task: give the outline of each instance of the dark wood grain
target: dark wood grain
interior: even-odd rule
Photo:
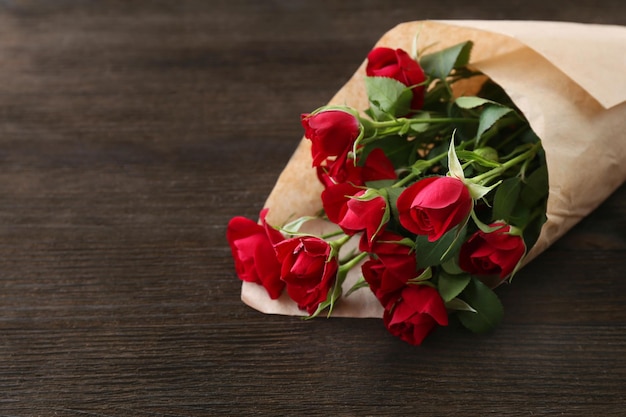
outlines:
[[[285,1],[5,1],[0,2],[0,416],[53,416],[356,415],[431,415],[435,416],[538,415],[622,416],[626,399],[626,188],[622,187],[594,212],[519,274],[513,284],[498,290],[507,311],[504,323],[490,336],[475,336],[458,329],[440,329],[420,347],[411,347],[389,335],[379,320],[334,319],[304,322],[297,318],[261,315],[239,302],[239,285],[224,237],[226,223],[234,215],[255,217],[302,134],[298,115],[325,103],[353,72],[376,40],[386,31],[401,21],[432,18],[534,19],[626,24],[623,1],[579,1],[572,5],[544,1],[474,2]]]

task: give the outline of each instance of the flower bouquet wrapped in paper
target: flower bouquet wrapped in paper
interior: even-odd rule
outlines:
[[[626,85],[623,80],[626,27],[546,22],[426,21],[401,24],[382,37],[349,81],[327,105],[300,116],[305,135],[260,213],[259,221],[235,216],[228,224],[227,236],[242,285],[242,301],[265,313],[316,316],[380,317],[391,334],[417,345],[435,328],[456,320],[474,332],[487,332],[501,320],[504,311],[493,288],[510,280],[517,270],[552,243],[597,206],[626,180],[626,141],[624,137],[626,114]]]

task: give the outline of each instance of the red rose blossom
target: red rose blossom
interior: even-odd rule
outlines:
[[[351,197],[362,190],[362,188],[355,186],[350,183],[341,183],[339,184],[330,184],[321,194],[321,198],[324,210],[329,220],[336,224],[343,218],[347,209],[347,204]]]
[[[366,76],[376,76],[392,78],[402,83],[408,87],[412,87],[413,96],[411,104],[411,108],[413,111],[421,109],[423,105],[425,88],[422,84],[426,79],[424,72],[418,62],[413,59],[402,49],[394,49],[383,47],[374,48],[367,56]]]
[[[359,250],[370,252],[370,259],[362,265],[361,269],[364,277],[372,291],[383,307],[387,307],[399,297],[399,291],[406,285],[408,280],[419,276],[424,271],[417,268],[416,259],[411,247],[397,242],[404,238],[392,232],[385,231],[370,245],[361,240]]]
[[[338,268],[338,263],[336,257],[331,257],[331,246],[326,242],[318,237],[297,237],[280,242],[274,246],[278,260],[281,264],[281,278],[286,284],[286,289],[291,299],[297,303],[299,308],[312,314],[316,311],[319,304],[326,300],[329,291],[333,284]]]
[[[345,166],[336,171],[336,167],[340,162],[336,161],[329,167],[318,167],[318,178],[325,188],[321,195],[322,203],[327,216],[334,223],[339,223],[346,213],[348,203],[352,196],[361,191],[366,182],[390,179],[396,179],[397,175],[391,162],[380,148],[374,148],[367,156],[363,166],[355,166],[353,160],[340,161]]]
[[[382,149],[378,148],[374,148],[368,154],[363,165],[361,176],[363,183],[382,180],[393,179],[398,179],[393,164]]]
[[[383,230],[386,223],[384,216],[387,206],[387,201],[381,195],[365,200],[358,199],[367,192],[364,190],[359,190],[353,197],[349,198],[345,205],[345,209],[343,214],[337,224],[343,229],[346,234],[351,235],[364,231],[364,237],[369,243],[373,240],[377,234]]]
[[[386,327],[391,334],[413,345],[419,345],[430,332],[438,325],[444,326],[448,325],[448,317],[445,305],[437,290],[429,286],[423,285],[407,285],[401,292],[399,300],[389,309],[385,309],[383,316],[383,320]]]
[[[467,187],[462,181],[456,178],[444,176],[437,176],[422,179],[408,187],[402,192],[397,201],[400,223],[408,230],[418,235],[427,235],[430,242],[434,242],[447,232],[465,220],[470,213],[473,203]]]
[[[320,166],[329,158],[333,160],[347,154],[352,148],[360,132],[360,123],[358,119],[351,114],[344,111],[336,110],[328,110],[313,114],[305,114],[301,115],[301,123],[305,130],[305,137],[311,141],[312,145],[311,151],[313,159],[313,166]]]
[[[230,246],[235,265],[236,272],[241,280],[260,284],[265,288],[272,299],[276,299],[280,296],[285,284],[280,278],[280,266],[272,245],[285,239],[281,233],[268,225],[265,220],[268,209],[264,209],[260,213],[261,225],[249,219],[240,216],[232,218],[229,222],[227,227],[226,236]]]
[[[321,183],[326,187],[335,184],[348,182],[358,186],[365,185],[366,182],[393,179],[397,178],[394,166],[381,148],[374,148],[366,157],[364,162],[358,159],[356,165],[354,160],[347,157],[347,154],[334,161],[327,161],[325,165],[317,167],[317,176]]]
[[[336,184],[346,183],[350,183],[354,185],[362,185],[364,184],[362,176],[363,167],[357,165],[354,160],[348,157],[347,153],[332,161],[327,161],[322,165],[316,167],[317,171],[317,176],[320,182],[326,187]]]
[[[473,234],[461,247],[459,257],[459,264],[462,269],[472,274],[481,275],[498,275],[502,280],[511,274],[521,259],[525,252],[525,245],[521,236],[513,235],[509,234],[510,226],[502,223],[492,223],[491,227],[503,226],[502,227],[490,233],[486,233],[480,230]]]

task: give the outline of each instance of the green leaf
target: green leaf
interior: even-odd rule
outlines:
[[[389,187],[385,189],[387,196],[388,205],[391,209],[391,216],[396,219],[398,219],[399,215],[397,206],[397,202],[399,195],[406,189],[402,187]]]
[[[407,280],[407,283],[419,284],[420,283],[431,279],[433,274],[432,273],[432,269],[429,267],[424,270],[420,275],[414,278]]]
[[[373,108],[371,106],[364,110],[364,112],[367,116],[373,120],[379,120],[377,121],[385,120],[385,115],[378,110],[378,108]],[[388,117],[388,119],[393,119],[390,117]]]
[[[458,259],[456,257],[452,257],[447,260],[441,264],[442,267],[445,272],[449,274],[456,275],[463,274],[464,272],[460,267],[458,263]]]
[[[457,150],[457,156],[462,160],[469,162],[475,162],[481,166],[489,168],[494,168],[500,166],[501,164],[493,160],[485,158],[479,154],[473,151],[465,150]]]
[[[281,230],[283,232],[290,235],[298,235],[301,227],[309,221],[319,219],[315,216],[304,216],[295,220],[284,225]]]
[[[482,85],[479,92],[478,91],[477,96],[482,97],[488,97],[492,100],[499,103],[504,104],[511,107],[514,107],[514,104],[510,98],[506,93],[502,87],[490,79],[487,79]]]
[[[502,305],[496,294],[484,284],[473,276],[470,282],[462,293],[460,297],[477,312],[461,311],[458,312],[458,318],[465,327],[476,333],[484,333],[489,331],[496,327],[501,321],[504,313]]]
[[[471,280],[471,276],[468,274],[454,275],[446,273],[445,271],[441,270],[438,277],[438,289],[441,296],[445,302],[449,302],[460,294],[466,287]]]
[[[543,164],[527,177],[521,194],[521,199],[525,205],[531,207],[536,205],[540,201],[548,196],[548,173],[546,164]]]
[[[427,236],[420,235],[416,237],[415,243],[416,245],[416,257],[418,268],[424,268],[441,264],[453,256],[462,243],[467,229],[464,226],[459,232],[459,225],[443,235],[442,237],[434,242],[429,242]]]
[[[468,65],[471,49],[473,45],[472,41],[467,41],[442,50],[437,52],[425,55],[420,59],[420,63],[425,73],[434,78],[445,79],[451,72],[455,68],[459,68]]]
[[[464,96],[456,98],[455,103],[458,107],[465,109],[471,109],[482,106],[488,104],[498,104],[493,101],[479,97],[473,96]]]
[[[521,181],[518,177],[515,177],[504,180],[498,187],[494,196],[493,207],[493,214],[492,221],[503,220],[510,222],[511,215],[514,209],[517,204],[521,188]]]
[[[542,228],[547,219],[545,212],[545,205],[541,205],[543,206],[536,208],[531,215],[532,220],[525,226],[523,233],[523,237],[526,247],[531,249],[536,242],[540,234]]]
[[[530,208],[525,205],[521,204],[517,204],[514,208],[511,214],[509,223],[514,225],[519,228],[525,229],[527,225],[531,220],[532,212]]]
[[[464,311],[469,312],[476,313],[476,310],[471,307],[471,306],[464,301],[458,298],[455,298],[445,303],[446,308],[451,310]]]
[[[479,119],[479,124],[478,129],[476,135],[477,139],[480,139],[484,133],[488,130],[500,119],[507,114],[513,111],[513,109],[500,105],[488,105],[482,112]]]
[[[423,121],[431,118],[430,114],[426,112],[422,112],[415,115],[411,117],[410,122],[408,122],[409,130],[406,132],[416,134],[422,133],[428,130],[430,124]],[[420,120],[420,123],[415,121]]]
[[[455,100],[455,104],[459,107],[465,109],[474,109],[483,106],[484,107],[479,117],[479,125],[476,134],[477,142],[485,132],[495,125],[496,122],[509,113],[515,111],[511,108],[503,105],[494,101],[474,96],[467,96],[465,97],[460,97]]]
[[[413,95],[412,91],[404,84],[394,79],[386,77],[365,77],[365,84],[370,103],[383,112],[395,115],[403,115],[409,113],[411,102]]]

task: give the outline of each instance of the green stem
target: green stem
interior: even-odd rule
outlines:
[[[367,256],[368,256],[368,252],[362,252],[346,263],[340,266],[338,269],[334,284],[332,290],[329,292],[327,301],[321,304],[320,305],[315,313],[307,318],[312,318],[318,315],[321,311],[327,307],[329,308],[327,317],[331,317],[335,302],[342,296],[342,286],[350,269]]]
[[[444,152],[428,160],[421,159],[416,162],[412,167],[416,167],[420,164],[421,173],[428,169],[435,165],[443,159],[447,158],[448,154]],[[402,186],[420,175],[416,173],[411,171],[408,175],[392,185],[391,188],[397,188]],[[458,151],[463,150],[469,145],[470,141],[466,141],[461,143],[454,148]]]
[[[534,145],[527,151],[501,164],[501,165],[473,178],[469,179],[471,181],[475,183],[488,182],[494,177],[499,175],[517,164],[533,157],[535,154],[540,143]]]
[[[345,236],[335,240],[328,242],[328,243],[331,247],[332,252],[331,253],[331,257],[333,256],[337,256],[341,247],[352,237],[348,235],[345,235]]]
[[[479,121],[477,119],[469,118],[448,118],[444,117],[442,118],[422,118],[424,119],[416,118],[415,119],[409,118],[400,118],[392,120],[386,121],[368,121],[368,127],[371,127],[375,129],[379,129],[393,127],[401,127],[408,123],[409,124],[417,124],[424,123],[428,124],[437,123],[476,123]]]
[[[393,188],[397,188],[401,187],[416,177],[418,176],[413,173],[409,173],[407,176],[395,183],[390,187]]]
[[[339,267],[339,271],[341,272],[345,272],[346,273],[355,266],[361,261],[368,256],[368,252],[361,252],[353,258]]]
[[[492,128],[485,132],[484,132],[477,142],[476,148],[487,146],[488,142],[495,136],[499,135],[502,132],[496,128]],[[525,125],[508,136],[500,142],[495,144],[490,145],[495,148],[500,149],[507,143],[509,142],[527,129],[527,125]],[[503,119],[498,120],[498,124],[503,126],[507,126],[509,122],[512,123],[519,121],[519,117],[516,113],[514,116],[502,118]]]
[[[330,238],[344,234],[344,231],[340,229],[339,230],[332,232],[330,232],[321,236],[321,239],[325,240]]]
[[[447,157],[447,153],[443,153],[429,160],[425,160],[421,159],[415,164],[420,163],[420,167],[422,172],[428,169],[446,157]],[[392,185],[391,188],[397,188],[402,186],[420,175],[414,172],[408,173],[408,175]]]

